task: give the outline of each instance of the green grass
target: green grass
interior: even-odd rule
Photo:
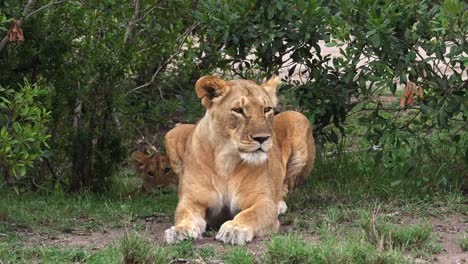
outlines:
[[[135,233],[131,233],[133,234],[128,234],[121,239],[117,246],[118,250],[122,255],[122,259],[123,263],[167,263],[169,259],[169,255],[167,251],[159,247],[155,247],[151,242],[146,239]]]
[[[266,254],[266,259],[268,263],[359,263],[411,263],[401,252],[391,250],[379,252],[376,247],[364,239],[357,237],[338,238],[332,237],[328,237],[316,244],[306,243],[303,239],[296,235],[289,235],[285,236],[278,236],[272,239],[268,246]]]
[[[459,239],[457,242],[460,247],[463,251],[468,251],[468,235],[465,233],[463,238]]]
[[[226,264],[249,264],[254,263],[255,258],[254,256],[247,248],[243,247],[238,247],[233,250],[227,254],[224,258]]]
[[[387,249],[397,249],[403,251],[412,251],[415,256],[428,256],[439,253],[442,249],[432,232],[432,227],[430,223],[425,221],[414,224],[395,224],[390,222],[390,220],[376,214],[374,209],[374,214],[365,214],[361,217],[360,222],[361,227],[364,231],[368,240],[375,244]]]
[[[4,192],[0,197],[0,225],[3,229],[20,228],[42,232],[50,233],[59,232],[66,232],[70,230],[96,230],[104,226],[119,227],[127,224],[131,224],[133,219],[139,219],[159,213],[169,215],[173,212],[177,202],[177,195],[173,192],[169,193],[165,193],[149,196],[139,196],[132,199],[117,199],[111,196],[102,196],[88,193],[80,194],[70,194],[58,193],[46,194],[30,193],[26,192],[19,195],[13,192]]]
[[[255,252],[246,247],[200,245],[192,241],[187,241],[174,245],[158,245],[143,234],[144,219],[157,217],[158,221],[171,222],[177,201],[176,192],[170,190],[151,195],[140,195],[130,199],[118,199],[117,194],[126,192],[135,187],[131,178],[125,177],[114,179],[116,183],[110,194],[94,194],[90,193],[68,194],[57,192],[42,193],[26,192],[18,194],[3,189],[0,198],[0,260],[4,263],[66,263],[75,262],[98,263],[123,263],[125,259],[129,262],[148,263],[168,263],[175,259],[196,261],[222,260],[229,263],[411,263],[415,257],[429,259],[442,250],[427,219],[446,215],[463,213],[467,211],[466,198],[455,183],[459,181],[460,175],[449,170],[445,174],[449,180],[445,186],[432,181],[424,182],[425,188],[419,187],[406,175],[399,175],[375,162],[372,153],[345,154],[338,157],[323,157],[318,159],[313,172],[306,185],[291,193],[287,200],[288,212],[280,218],[282,226],[289,225],[290,233],[278,235],[261,243],[266,252]],[[94,251],[91,247],[57,246],[25,246],[18,234],[25,231],[35,234],[58,234],[78,231],[95,232],[105,228],[118,228],[125,236],[103,248]],[[435,177],[439,163],[413,171],[411,177]],[[459,243],[462,248],[466,243],[466,237]],[[397,180],[402,182],[397,185],[392,184]]]
[[[0,262],[5,263],[32,263],[40,259],[42,263],[64,263],[79,262],[90,257],[90,253],[86,250],[75,248],[47,247],[40,246],[40,247],[29,248],[25,248],[19,245],[8,243],[0,242]]]

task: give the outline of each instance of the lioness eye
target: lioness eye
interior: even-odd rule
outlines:
[[[271,111],[272,109],[272,107],[265,107],[264,109],[264,113],[267,113]]]
[[[241,108],[234,108],[231,110],[237,113],[242,114],[243,114],[243,109]]]
[[[164,171],[165,174],[169,173],[171,170],[171,168],[165,168]]]

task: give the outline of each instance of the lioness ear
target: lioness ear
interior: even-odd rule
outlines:
[[[272,100],[274,104],[275,106],[277,102],[276,94],[277,88],[281,82],[281,79],[277,76],[273,76],[266,82],[262,84],[265,90]]]
[[[195,88],[198,98],[200,99],[203,106],[208,109],[213,105],[213,99],[220,96],[224,94],[226,90],[226,86],[225,81],[218,78],[214,76],[204,76],[199,79],[196,83]]]

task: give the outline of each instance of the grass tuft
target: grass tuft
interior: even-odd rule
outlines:
[[[380,217],[378,213],[379,209],[374,209],[373,215],[365,214],[361,217],[360,222],[361,227],[364,231],[368,240],[379,247],[387,249],[396,249],[404,251],[411,251],[421,256],[438,253],[442,250],[441,246],[437,243],[435,238],[432,234],[432,227],[430,223],[423,221],[419,223],[410,225],[399,225],[388,222],[384,217]]]
[[[311,249],[298,235],[290,235],[284,236],[280,236],[274,237],[267,247],[267,263],[305,263],[309,262],[312,254]]]
[[[191,240],[184,240],[174,245],[169,247],[171,251],[172,256],[175,258],[182,258],[186,259],[191,258],[195,255],[195,250],[193,246],[193,241]]]
[[[300,236],[290,234],[286,236],[278,236],[272,239],[267,248],[266,259],[268,263],[314,263],[319,264],[324,263],[366,263],[370,264],[411,263],[400,252],[393,250],[388,250],[380,253],[374,246],[362,238],[356,237],[349,237],[345,239],[330,238],[326,238],[315,244],[307,244]]]
[[[238,247],[228,253],[224,258],[226,264],[248,264],[255,263],[255,259],[254,256],[247,248],[243,247]]]
[[[123,259],[123,263],[127,264],[160,263],[164,263],[168,261],[167,253],[163,250],[154,247],[154,245],[150,242],[136,233],[131,233],[126,235],[120,240],[119,247],[121,253],[122,251]]]
[[[468,236],[465,234],[463,238],[462,238],[457,241],[458,243],[458,244],[463,251],[468,251]]]

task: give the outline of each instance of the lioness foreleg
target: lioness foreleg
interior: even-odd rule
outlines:
[[[206,207],[199,203],[193,201],[187,198],[182,198],[177,207],[175,218],[176,218],[175,225],[165,231],[165,238],[166,242],[170,244],[173,243],[190,238],[194,238],[195,239],[201,236],[202,233],[205,232],[206,227],[206,223],[205,218]]]
[[[251,241],[256,236],[260,236],[272,232],[278,232],[279,224],[277,210],[277,206],[273,200],[266,198],[258,200],[250,207],[242,211],[232,220],[225,222],[221,227],[215,238],[226,243],[243,245]]]

